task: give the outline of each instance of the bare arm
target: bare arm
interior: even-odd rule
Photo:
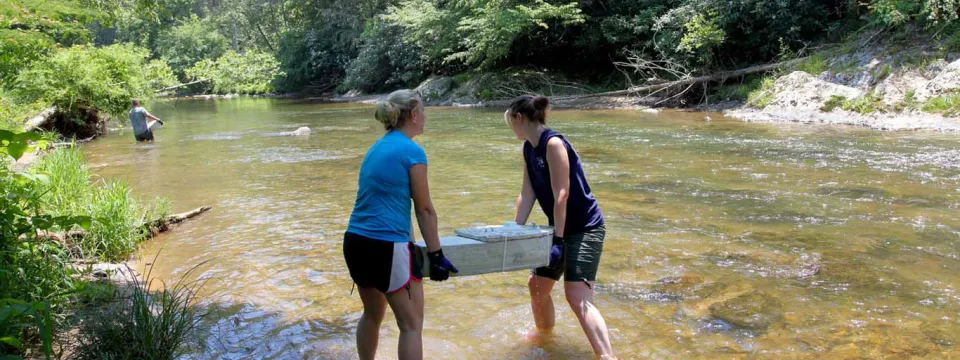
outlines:
[[[525,164],[523,170],[523,181],[521,191],[517,200],[515,222],[520,225],[526,224],[535,202],[535,194],[529,180],[529,176]]]
[[[547,161],[549,165],[551,182],[555,202],[554,207],[554,232],[556,236],[563,237],[567,212],[567,203],[570,187],[569,176],[570,170],[569,159],[566,148],[561,139],[557,137],[553,137],[548,141],[547,156]]]
[[[147,118],[158,121],[160,121],[160,119],[156,117],[152,114],[148,112],[145,112]]]
[[[415,211],[421,233],[427,246],[429,252],[440,250],[437,221],[437,215],[430,197],[426,164],[415,164],[410,169],[410,173],[411,195],[413,199]]]

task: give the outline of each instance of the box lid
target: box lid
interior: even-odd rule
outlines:
[[[512,223],[508,223],[504,225],[494,225],[460,229],[455,229],[455,235],[462,237],[487,242],[496,242],[528,239],[548,236],[552,236],[554,230],[550,227],[541,227],[533,225],[529,226],[520,226]]]

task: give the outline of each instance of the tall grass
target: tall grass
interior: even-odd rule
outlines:
[[[762,78],[758,87],[749,92],[747,99],[747,105],[761,109],[765,108],[771,102],[775,99],[775,95],[772,90],[777,78],[778,74],[773,74]]]
[[[816,54],[810,56],[807,61],[805,61],[794,68],[798,71],[803,71],[808,73],[814,76],[818,76],[822,73],[828,69],[829,65],[825,56],[821,54]]]
[[[125,261],[136,249],[137,244],[147,238],[143,225],[147,220],[147,216],[163,216],[155,211],[146,210],[132,195],[129,186],[121,182],[95,179],[89,168],[85,164],[81,153],[75,149],[62,149],[40,160],[35,167],[36,171],[49,174],[50,181],[46,184],[41,199],[41,207],[47,213],[54,215],[79,215],[90,216],[95,220],[88,233],[76,243],[72,244],[68,250],[78,257],[87,258],[96,258],[108,261]],[[158,212],[165,212],[169,204],[162,201]]]
[[[926,112],[941,113],[945,116],[955,116],[960,115],[960,94],[949,94],[927,100],[922,106],[922,110]]]
[[[186,281],[201,264],[185,273],[182,279],[168,287],[166,283],[155,284],[156,279],[152,277],[150,271],[142,280],[130,271],[128,277],[131,282],[128,299],[94,317],[80,328],[80,345],[77,358],[81,360],[92,359],[149,359],[164,360],[177,358],[187,343],[196,337],[191,336],[203,315],[194,308],[198,290],[205,284],[203,280]],[[150,291],[158,285],[162,289]]]

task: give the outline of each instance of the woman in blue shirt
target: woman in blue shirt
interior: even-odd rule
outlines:
[[[596,355],[601,359],[614,359],[605,320],[593,303],[593,287],[600,259],[605,232],[603,216],[587,182],[579,156],[564,135],[545,127],[549,101],[546,97],[525,95],[515,99],[505,113],[505,119],[519,140],[523,140],[524,173],[522,189],[517,202],[516,224],[525,224],[535,201],[539,203],[555,233],[548,266],[534,269],[528,281],[533,315],[538,331],[548,331],[553,328],[555,321],[554,307],[550,292],[563,275],[566,300],[578,319]]]
[[[358,287],[364,310],[357,329],[357,346],[360,359],[374,359],[379,339],[379,330],[388,304],[393,311],[400,330],[399,359],[422,359],[422,328],[424,316],[424,302],[421,265],[415,255],[410,210],[412,201],[421,232],[427,245],[431,280],[440,281],[446,280],[451,272],[459,272],[442,254],[437,228],[437,216],[430,197],[427,179],[427,160],[424,150],[411,139],[423,133],[426,117],[422,102],[416,94],[408,90],[400,90],[392,93],[378,103],[375,116],[385,127],[387,133],[370,147],[361,164],[357,197],[343,242],[344,255],[351,277]]]

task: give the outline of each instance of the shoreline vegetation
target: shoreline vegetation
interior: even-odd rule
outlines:
[[[298,2],[255,0],[12,0],[0,2],[0,182],[3,205],[0,215],[0,313],[0,354],[18,357],[141,358],[172,359],[192,326],[194,283],[147,291],[151,278],[134,278],[132,291],[120,290],[86,261],[126,261],[151,232],[144,224],[165,217],[171,205],[162,199],[146,202],[132,197],[126,184],[95,180],[77,149],[48,144],[73,144],[102,136],[109,120],[124,122],[131,98],[150,101],[162,95],[214,97],[233,94],[364,102],[399,88],[417,88],[430,106],[503,106],[504,100],[527,92],[548,95],[558,108],[683,108],[719,111],[750,121],[796,121],[858,125],[882,129],[929,129],[960,132],[960,21],[960,3],[936,0],[852,0],[814,1],[709,0],[515,1],[364,0]],[[86,322],[72,346],[66,338],[76,313],[122,314]],[[22,132],[25,122],[40,114],[35,131]],[[165,326],[136,329],[158,320]],[[126,299],[111,308],[104,305],[119,297]]]

